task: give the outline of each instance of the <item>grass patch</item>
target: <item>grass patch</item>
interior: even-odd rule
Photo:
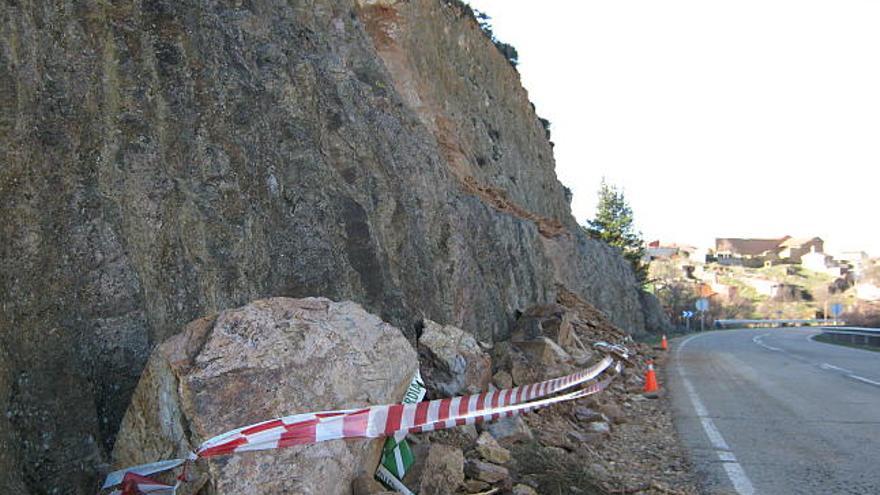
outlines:
[[[853,348],[871,351],[876,352],[880,352],[880,347],[867,345],[863,344],[858,344],[834,341],[830,335],[824,334],[820,334],[812,337],[813,340],[819,342]]]

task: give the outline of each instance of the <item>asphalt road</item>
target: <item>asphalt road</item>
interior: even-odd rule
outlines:
[[[666,377],[673,400],[676,427],[693,460],[707,494],[880,494],[880,353],[815,342],[808,338],[818,330],[799,328],[713,331],[690,336],[673,343]]]

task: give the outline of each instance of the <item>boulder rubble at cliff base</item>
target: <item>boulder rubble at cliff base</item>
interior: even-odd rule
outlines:
[[[602,355],[591,347],[598,340],[627,344],[634,353],[621,375],[602,393],[519,416],[408,436],[416,461],[402,481],[420,494],[533,493],[697,493],[686,461],[674,435],[665,396],[653,401],[641,395],[644,360],[654,352],[644,345],[634,343],[590,305],[561,289],[558,303],[529,307],[517,320],[509,340],[485,344],[463,330],[426,320],[414,349],[400,331],[351,302],[335,302],[320,298],[262,300],[190,323],[183,332],[167,340],[153,354],[124,419],[114,451],[116,468],[185,454],[206,437],[242,425],[288,414],[398,402],[416,370],[420,368],[431,399],[526,384],[566,374],[597,361]],[[372,476],[378,464],[382,440],[337,440],[264,452],[251,452],[196,463],[179,493],[305,493],[369,495],[388,492]]]

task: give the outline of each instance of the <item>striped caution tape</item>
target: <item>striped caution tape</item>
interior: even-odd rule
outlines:
[[[592,380],[614,364],[614,359],[607,356],[598,363],[587,369],[562,377],[533,384],[478,394],[408,404],[404,403],[363,408],[300,414],[278,418],[238,428],[214,437],[202,443],[186,461],[242,452],[274,449],[338,439],[373,438],[388,437],[400,433],[419,433],[495,419],[530,411],[564,401],[577,399],[604,390],[615,375],[582,389],[556,396],[554,394]],[[186,460],[176,459],[168,462],[167,467],[157,462],[117,471],[109,475],[103,487],[108,488],[120,483],[129,472],[144,476],[174,468],[182,464]],[[622,365],[618,362],[614,368],[619,372]]]
[[[495,413],[488,410],[545,397],[593,379],[613,364],[613,359],[606,356],[603,360],[588,369],[559,378],[525,386],[487,392],[481,394],[435,400],[413,404],[398,404],[377,406],[354,410],[329,411],[288,416],[236,429],[207,440],[197,449],[196,454],[202,458],[241,452],[281,448],[336,439],[353,438],[378,438],[392,435],[400,431],[416,433],[431,431],[445,422],[447,427],[475,423],[477,417],[488,416],[482,419],[496,419]]]
[[[105,479],[105,482],[102,488],[103,489],[122,484],[126,475],[131,474],[142,476],[146,476],[176,468],[186,462],[186,459],[173,459],[171,460],[161,461],[132,467],[110,473]]]
[[[157,495],[175,495],[179,483],[174,485],[170,485],[153,480],[145,476],[136,474],[128,471],[124,476],[122,480],[120,489],[112,491],[109,495],[138,495],[142,494]]]
[[[612,344],[604,341],[600,341],[593,344],[594,348],[603,352],[615,355],[625,361],[629,362],[631,353],[628,348],[620,344]]]

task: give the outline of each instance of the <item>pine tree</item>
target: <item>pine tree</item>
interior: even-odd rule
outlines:
[[[644,284],[647,279],[647,267],[643,262],[643,257],[645,253],[644,243],[640,233],[635,229],[632,210],[625,198],[623,192],[613,185],[608,184],[603,177],[599,191],[599,200],[595,219],[588,221],[587,231],[594,238],[603,241],[620,250],[625,259],[630,263],[639,284]]]

